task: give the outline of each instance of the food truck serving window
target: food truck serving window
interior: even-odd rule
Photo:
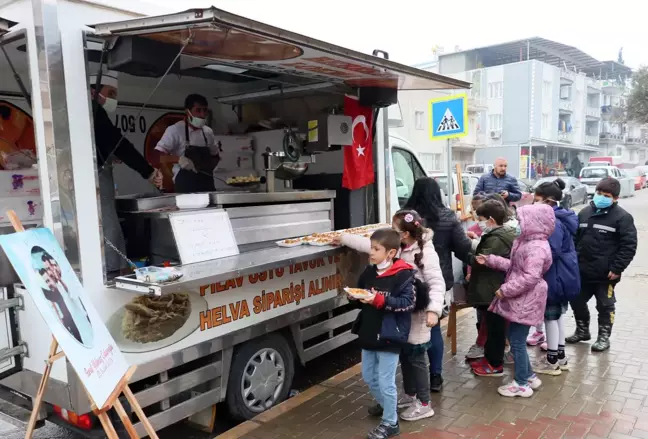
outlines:
[[[396,63],[385,59],[360,53],[270,26],[213,8],[190,10],[182,13],[111,23],[93,25],[98,36],[120,36],[137,35],[152,42],[180,49],[184,44],[183,58],[191,58],[192,68],[218,63],[242,70],[263,71],[346,85],[352,87],[380,87],[404,90],[471,88],[469,83]],[[181,59],[180,68],[187,62]],[[109,66],[120,71],[117,65]]]

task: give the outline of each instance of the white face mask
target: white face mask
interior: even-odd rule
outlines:
[[[488,226],[487,221],[479,221],[478,224],[479,227],[482,231],[482,233],[487,233],[491,231],[492,229],[492,227]]]
[[[118,102],[117,100],[112,98],[108,98],[100,94],[99,95],[104,99],[104,104],[103,102],[102,106],[107,113],[114,113],[116,110]]]
[[[377,269],[380,271],[384,270],[388,268],[389,268],[392,263],[392,260],[388,259],[387,259],[382,262],[377,264],[376,265]]]
[[[189,117],[188,119],[190,124],[196,128],[200,128],[204,127],[206,123],[206,119],[202,118],[200,118],[193,116],[189,111]]]

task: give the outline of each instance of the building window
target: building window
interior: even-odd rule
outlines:
[[[549,127],[549,114],[545,113],[543,113],[542,116],[542,130],[547,130]]]
[[[551,81],[543,81],[543,97],[546,99],[551,99],[552,93],[552,85]]]
[[[421,163],[427,172],[438,171],[442,169],[442,165],[441,162],[442,158],[442,154],[420,153],[419,156]]]
[[[501,131],[502,129],[503,119],[502,114],[493,114],[489,115],[489,129],[492,131]]]
[[[422,111],[415,111],[415,129],[419,130],[423,130],[424,128],[424,112]]]
[[[489,98],[493,99],[494,98],[502,98],[503,96],[503,82],[499,81],[501,82],[493,82],[489,83]]]

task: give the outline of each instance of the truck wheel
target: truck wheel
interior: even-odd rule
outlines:
[[[232,417],[239,421],[248,420],[286,399],[290,390],[295,372],[294,361],[294,355],[288,342],[281,335],[274,333],[245,343],[236,351],[231,366],[226,398],[226,403]]]

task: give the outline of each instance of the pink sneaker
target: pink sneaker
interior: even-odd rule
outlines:
[[[536,346],[541,343],[545,341],[545,333],[536,331],[532,334],[528,336],[527,341],[526,341],[529,346]]]
[[[548,350],[548,346],[547,342],[543,342],[540,346],[540,348],[541,350],[546,352]]]

